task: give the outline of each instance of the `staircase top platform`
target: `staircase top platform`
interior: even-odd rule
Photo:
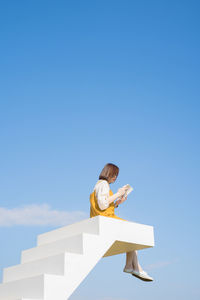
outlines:
[[[115,240],[121,242],[120,248],[126,253],[126,249],[130,249],[129,244],[135,244],[135,249],[140,249],[154,246],[154,233],[153,226],[127,221],[122,220],[109,217],[101,216],[100,215],[95,217],[90,218],[56,229],[40,235],[38,237],[38,245],[41,245],[49,243],[68,237],[76,235],[82,233],[87,233],[99,235],[106,237],[111,237]],[[122,243],[127,243],[126,245],[122,245]]]

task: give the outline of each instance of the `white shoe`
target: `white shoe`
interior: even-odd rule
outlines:
[[[145,271],[137,271],[133,270],[132,273],[132,275],[144,281],[153,281],[153,278],[148,275]]]

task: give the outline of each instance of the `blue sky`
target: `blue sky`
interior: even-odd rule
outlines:
[[[199,258],[199,213],[200,209],[199,198],[199,154],[200,150],[199,131],[200,127],[199,78],[200,61],[199,20],[200,1],[103,1],[19,1],[1,1],[0,18],[1,51],[0,94],[0,234],[1,239],[0,256],[0,279],[3,268],[20,263],[20,251],[36,246],[36,235],[89,217],[89,196],[103,166],[108,162],[116,163],[120,169],[119,177],[111,187],[114,193],[121,186],[129,182],[134,188],[127,201],[117,209],[116,214],[128,220],[155,226],[155,248],[139,251],[140,264],[156,279],[154,283],[144,283],[122,272],[126,254],[102,259],[72,296],[70,300],[122,300],[143,299],[158,300],[200,298],[198,271],[200,267]]]

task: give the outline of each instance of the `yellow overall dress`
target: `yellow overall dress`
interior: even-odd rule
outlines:
[[[109,207],[107,209],[103,210],[102,210],[99,208],[97,199],[96,195],[95,190],[90,194],[90,218],[94,217],[98,215],[107,216],[105,217],[110,217],[126,221],[126,220],[119,217],[115,215],[114,208],[115,210],[114,203],[115,202],[110,203]],[[110,189],[109,191],[109,195],[112,196],[113,194],[113,193]]]

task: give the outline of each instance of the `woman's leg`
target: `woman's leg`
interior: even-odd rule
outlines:
[[[135,250],[131,251],[126,253],[126,264],[125,268],[128,269],[132,269],[132,268],[137,271],[142,271],[142,267],[140,265],[138,261],[137,255],[137,251]]]
[[[126,255],[126,264],[125,268],[128,269],[132,269],[133,267],[133,265],[132,265],[134,253],[133,252],[135,251],[130,251],[132,252],[127,252]]]
[[[143,270],[140,264],[139,263],[137,255],[137,251],[135,250],[133,251],[131,252],[133,252],[133,256],[132,265],[133,269],[137,271],[141,271],[139,272],[143,271]]]

